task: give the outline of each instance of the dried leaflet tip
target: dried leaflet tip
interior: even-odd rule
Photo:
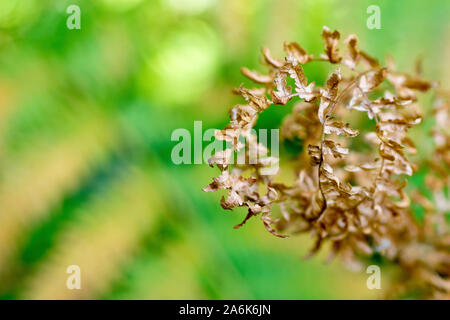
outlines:
[[[328,60],[331,63],[335,64],[339,63],[342,59],[339,55],[338,51],[338,46],[340,38],[340,34],[336,29],[333,33],[328,27],[324,26],[323,29],[322,36],[325,46],[325,51],[326,55],[322,55],[323,58]]]

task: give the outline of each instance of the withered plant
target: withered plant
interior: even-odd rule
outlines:
[[[409,157],[417,152],[414,142],[407,135],[408,129],[421,123],[423,117],[428,116],[418,102],[418,93],[433,89],[438,85],[423,79],[419,69],[413,75],[398,72],[390,59],[385,67],[358,47],[358,37],[351,35],[345,40],[346,51],[342,55],[339,48],[340,33],[324,27],[322,35],[326,52],[316,58],[295,42],[284,42],[285,60],[274,58],[266,47],[262,49],[264,61],[268,68],[268,75],[242,68],[242,73],[261,87],[249,89],[241,87],[233,91],[248,102],[231,108],[229,125],[223,130],[216,131],[215,138],[226,141],[231,147],[215,154],[209,161],[210,165],[219,167],[221,173],[204,191],[228,190],[227,198],[222,197],[221,206],[228,210],[238,207],[248,207],[248,214],[236,228],[240,227],[251,218],[259,215],[266,229],[277,237],[285,237],[288,233],[309,232],[316,242],[308,256],[315,254],[326,242],[330,242],[331,251],[330,260],[338,254],[348,266],[355,268],[377,256],[401,268],[401,281],[391,286],[390,297],[397,297],[415,291],[420,298],[450,298],[450,238],[446,216],[449,212],[448,198],[450,153],[450,120],[448,95],[437,92],[436,106],[433,111],[436,121],[432,135],[435,145],[435,152],[427,165],[430,169],[425,180],[431,195],[427,196],[417,191],[405,192],[407,178],[418,171],[418,165],[411,162]],[[260,143],[252,130],[260,113],[272,105],[285,105],[293,99],[299,100],[280,126],[282,139],[300,139],[304,147],[296,162],[295,182],[289,185],[278,182],[278,171],[263,175],[261,170],[279,160],[268,156],[268,149]],[[322,87],[308,81],[302,66],[312,63],[326,63],[335,68]],[[233,154],[245,150],[246,164],[233,165],[230,160]],[[426,213],[423,221],[418,220],[411,205],[411,198]],[[273,203],[278,205],[280,214],[275,219]],[[352,127],[348,121],[361,125],[358,129]]]

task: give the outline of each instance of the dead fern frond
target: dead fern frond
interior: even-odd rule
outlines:
[[[230,123],[224,130],[216,132],[216,139],[230,142],[231,148],[215,154],[210,160],[210,166],[216,165],[222,172],[204,191],[228,189],[228,197],[221,200],[222,207],[229,210],[243,206],[248,207],[248,214],[238,228],[254,216],[260,215],[266,229],[276,236],[285,237],[282,233],[292,231],[309,232],[316,239],[311,255],[318,251],[326,241],[332,242],[332,256],[339,255],[350,267],[358,266],[364,258],[377,254],[399,265],[404,271],[405,278],[401,290],[419,288],[424,297],[437,298],[450,298],[450,237],[445,217],[450,210],[448,200],[450,151],[450,121],[448,96],[439,95],[434,112],[437,125],[433,133],[436,148],[427,182],[434,195],[433,202],[417,192],[411,196],[427,212],[424,225],[417,222],[410,204],[410,197],[404,189],[407,182],[404,176],[412,176],[419,168],[407,158],[416,152],[415,144],[407,135],[408,129],[421,123],[423,115],[419,107],[417,93],[433,89],[437,84],[422,79],[419,74],[411,75],[396,71],[393,62],[384,67],[374,58],[359,49],[357,36],[351,34],[345,41],[347,48],[343,55],[339,49],[340,33],[324,27],[322,35],[326,51],[317,59],[295,42],[284,43],[285,59],[281,60],[273,57],[267,48],[262,48],[264,61],[269,70],[266,76],[245,68],[241,70],[244,75],[262,87],[254,89],[239,88],[234,91],[247,101],[247,105],[237,105],[231,110]],[[300,99],[282,125],[282,137],[286,139],[300,138],[306,147],[299,159],[297,180],[290,186],[274,182],[277,171],[262,174],[261,170],[278,160],[267,156],[268,151],[252,131],[259,114],[273,104],[285,105],[293,99]],[[309,82],[303,70],[303,65],[318,61],[327,62],[336,66],[323,87],[319,87],[313,82]],[[354,111],[367,116],[374,126],[372,131],[352,128],[346,120]],[[230,155],[243,150],[251,161],[244,164],[231,166]],[[358,152],[353,140],[361,134],[373,152]],[[272,218],[272,205],[279,204],[282,215],[277,219]],[[293,79],[294,89],[287,85],[287,78]],[[245,143],[241,142],[240,137],[245,138]]]

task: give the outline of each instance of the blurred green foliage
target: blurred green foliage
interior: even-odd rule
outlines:
[[[410,70],[419,54],[424,57],[425,76],[448,85],[449,63],[449,1],[398,0],[394,1],[281,0],[102,0],[96,1],[0,0],[0,298],[139,299],[155,298],[224,299],[251,298],[261,299],[372,298],[380,295],[365,288],[366,274],[348,272],[338,262],[325,266],[320,257],[305,261],[301,259],[311,244],[306,236],[278,239],[268,234],[256,219],[237,231],[231,227],[243,218],[244,212],[226,213],[219,206],[220,194],[205,194],[201,190],[217,172],[206,165],[174,165],[170,160],[171,149],[177,143],[170,140],[172,130],[183,127],[192,132],[194,120],[203,120],[203,129],[221,128],[227,123],[229,107],[240,100],[230,94],[230,89],[248,81],[238,72],[243,65],[260,71],[260,47],[267,44],[277,56],[281,53],[283,40],[297,41],[311,53],[322,53],[321,29],[323,25],[339,30],[343,36],[356,32],[361,41],[361,46],[381,60],[389,53],[394,57],[400,70]],[[277,127],[289,108],[275,107],[261,117],[258,128]],[[72,264],[80,265],[82,274],[82,290],[66,289],[66,267]],[[366,28],[366,8],[374,2],[380,6],[382,29],[373,31]],[[81,30],[68,30],[66,7],[76,3],[81,9]],[[322,64],[305,68],[310,79],[322,84],[329,71]],[[295,155],[301,143],[282,147]],[[412,181],[412,187],[422,185],[420,175]]]

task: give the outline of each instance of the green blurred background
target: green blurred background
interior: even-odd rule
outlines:
[[[352,32],[359,36],[362,48],[383,61],[388,52],[394,57],[400,70],[411,71],[417,56],[424,56],[424,77],[439,80],[448,87],[450,70],[449,0],[344,1],[340,0],[111,0],[83,1],[69,0],[0,0],[0,299],[283,299],[368,299],[382,296],[383,290],[369,291],[366,286],[367,273],[348,271],[337,261],[327,266],[323,262],[324,253],[306,262],[302,259],[311,244],[307,235],[280,239],[269,234],[256,218],[237,231],[231,228],[242,220],[245,210],[223,211],[219,205],[220,193],[208,194],[201,191],[219,171],[205,165],[174,165],[171,161],[171,132],[177,128],[185,128],[192,132],[194,120],[203,120],[203,129],[220,128],[227,124],[229,107],[241,101],[229,92],[234,87],[248,83],[238,70],[243,66],[263,71],[260,65],[260,47],[266,44],[276,56],[282,55],[282,41],[297,41],[310,52],[317,55],[322,52],[322,25],[339,30],[344,38]],[[277,128],[289,108],[274,107],[262,116],[258,127]],[[368,30],[366,7],[375,3],[381,7],[381,30]],[[71,3],[81,7],[81,30],[68,30],[66,9]],[[74,264],[81,267],[81,290],[68,290],[66,268]],[[329,70],[318,64],[306,70],[310,79],[322,84]],[[296,145],[282,148],[282,153],[294,159]],[[418,188],[423,180],[420,175],[410,182]],[[382,277],[382,288],[388,288],[388,277]]]

